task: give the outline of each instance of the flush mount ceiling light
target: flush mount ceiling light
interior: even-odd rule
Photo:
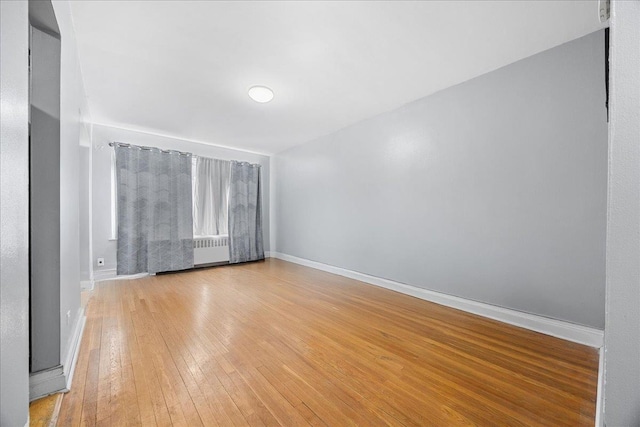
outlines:
[[[249,97],[255,101],[259,103],[266,103],[270,101],[274,98],[274,94],[272,90],[265,86],[261,86],[257,85],[249,88],[248,93]]]

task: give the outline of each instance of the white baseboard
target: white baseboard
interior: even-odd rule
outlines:
[[[131,280],[149,276],[149,273],[141,273],[130,275],[123,275],[117,276],[117,269],[113,268],[114,269],[108,269],[96,271],[94,272],[94,276],[93,283],[98,282],[110,280]]]
[[[265,251],[265,258],[269,258],[273,257],[272,252],[268,251]]]
[[[132,280],[150,276],[151,275],[155,275],[155,273],[152,274],[148,273],[137,273],[139,274],[126,275],[122,275],[114,277],[107,280]]]
[[[90,280],[86,281],[82,281],[80,282],[81,288],[81,290],[86,291],[92,291],[94,288],[95,283],[93,280]]]
[[[93,275],[93,281],[96,282],[107,280],[112,280],[116,278],[117,277],[116,268],[112,268],[108,269],[94,270]]]
[[[70,344],[64,364],[45,370],[30,374],[29,382],[30,392],[29,397],[31,401],[44,397],[57,392],[66,392],[70,389],[72,382],[84,328],[86,321],[86,317],[84,314],[84,309],[80,309],[77,321],[70,339]]]
[[[276,258],[350,278],[405,294],[442,305],[454,308],[545,334],[596,348],[602,347],[603,343],[604,332],[601,330],[554,319],[466,299],[389,280],[346,269],[277,252],[271,252],[271,256]]]

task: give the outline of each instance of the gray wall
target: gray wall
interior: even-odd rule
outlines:
[[[275,156],[277,251],[315,261],[461,297],[602,329],[604,325],[605,243],[607,162],[607,129],[605,105],[604,36],[600,31],[518,62]]]
[[[59,320],[60,302],[60,146],[60,50],[61,46],[58,33],[53,36],[32,26],[30,47],[31,51],[31,89],[30,94],[31,114],[30,165],[30,242],[31,254],[30,283],[31,315],[30,329],[31,349],[31,371],[36,372],[60,365],[60,324]],[[37,5],[39,9],[47,8],[56,29],[51,2],[30,2],[30,7]],[[31,16],[38,14],[31,11]]]
[[[117,242],[110,239],[110,210],[111,149],[107,144],[114,141],[190,152],[202,156],[227,160],[238,160],[261,164],[262,168],[263,222],[265,251],[269,251],[270,236],[269,231],[269,221],[270,160],[268,156],[241,151],[139,132],[104,126],[94,125],[92,136],[93,151],[92,162],[92,205],[93,216],[92,221],[93,239],[93,265],[94,273],[100,274],[101,271],[112,270],[116,268],[116,256]],[[100,257],[105,257],[105,267],[98,267],[96,259]]]
[[[607,426],[640,426],[640,168],[640,2],[612,1],[610,75],[611,98],[609,172],[609,205],[607,247],[607,301],[605,339],[605,354],[604,419]]]
[[[29,306],[28,179],[28,112],[29,108],[28,91],[28,6],[26,2],[9,2],[1,1],[0,7],[0,106],[0,314],[0,426],[24,426],[28,418],[29,384]]]

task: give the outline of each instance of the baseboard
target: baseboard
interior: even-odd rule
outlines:
[[[466,299],[389,280],[346,269],[277,252],[271,252],[272,257],[350,278],[439,304],[507,323],[516,326],[592,347],[601,348],[603,344],[604,332],[601,330],[532,314]]]
[[[45,370],[30,374],[29,381],[29,398],[30,402],[49,395],[66,389],[66,380],[64,374],[62,365],[58,365],[58,366]]]
[[[269,258],[273,257],[272,254],[273,253],[269,251],[265,251],[265,258]]]
[[[94,271],[94,276],[93,283],[104,281],[117,280],[131,280],[149,276],[149,273],[141,273],[130,275],[123,275],[117,276],[117,268],[109,269]]]
[[[81,309],[71,338],[68,353],[63,365],[59,365],[49,369],[30,374],[29,383],[30,392],[29,398],[30,402],[57,392],[65,392],[70,390],[77,360],[83,332],[86,321],[86,317],[84,314],[84,309]]]
[[[94,270],[93,277],[93,281],[96,282],[107,280],[112,280],[116,278],[117,276],[117,272],[116,268],[112,268],[108,269]]]
[[[95,283],[93,280],[89,280],[87,281],[82,281],[80,282],[81,288],[81,290],[86,291],[93,291]]]

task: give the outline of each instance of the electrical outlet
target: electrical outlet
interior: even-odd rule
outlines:
[[[103,266],[105,265],[105,261],[104,258],[98,258],[97,261],[97,265],[99,266]]]

